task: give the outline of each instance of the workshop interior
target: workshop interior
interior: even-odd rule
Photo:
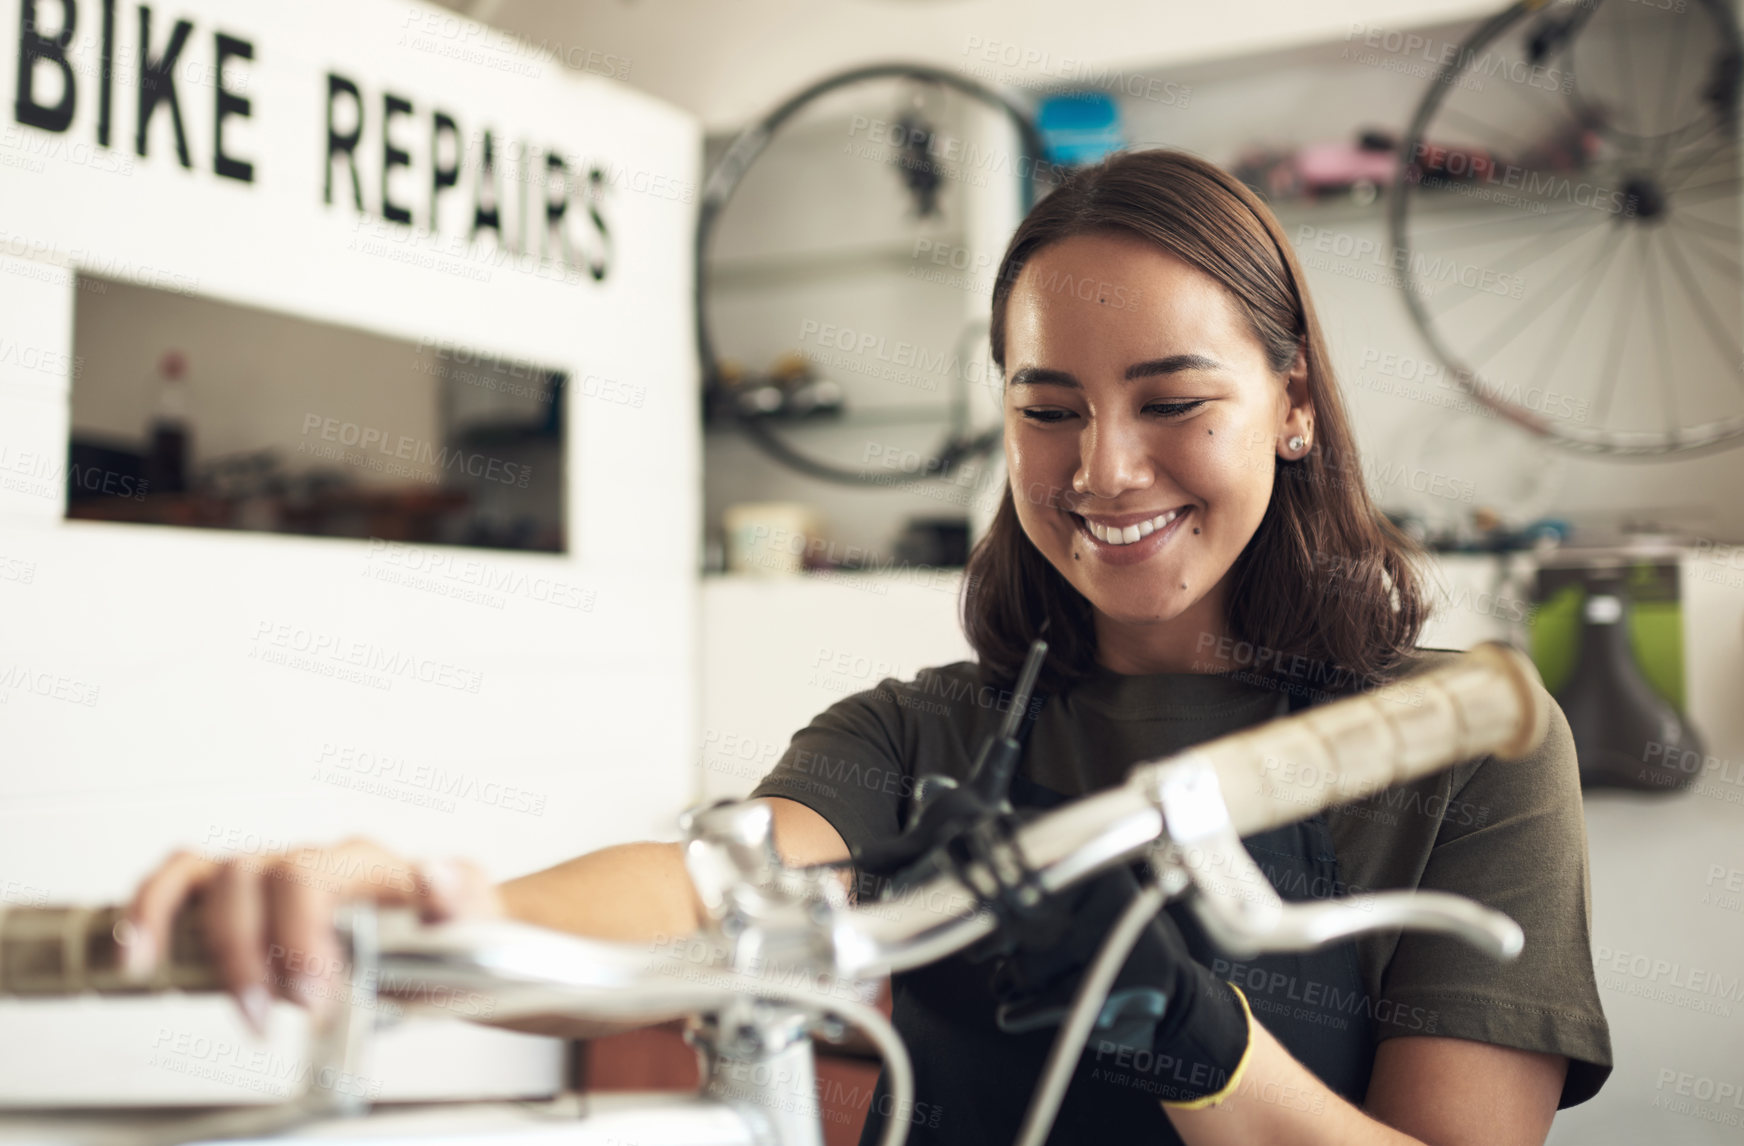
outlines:
[[[337,1036],[280,1001],[260,1037],[198,976],[148,992],[99,979],[118,904],[169,853],[270,855],[304,843],[369,836],[412,856],[465,855],[502,880],[618,843],[686,840],[700,888],[735,903],[767,827],[740,804],[820,711],[889,679],[977,657],[961,625],[966,569],[1007,491],[1005,375],[990,353],[989,306],[1013,231],[1074,170],[1127,150],[1181,149],[1226,169],[1274,212],[1312,291],[1361,460],[1339,472],[1430,555],[1433,607],[1419,645],[1464,653],[1473,694],[1535,673],[1566,719],[1578,750],[1597,980],[1616,1060],[1605,1088],[1552,1123],[1558,1146],[1738,1142],[1744,1129],[1744,635],[1744,18],[1730,0],[1456,0],[1239,3],[1018,0],[0,0],[0,189],[0,967],[0,1144],[343,1139],[347,1117],[387,1141],[529,1141],[565,1116],[582,1142],[856,1142],[893,1051],[875,999],[780,995],[813,1019],[797,1102],[759,1139],[717,1110],[658,1105],[721,1082],[723,1048],[756,987],[672,988],[667,1019],[585,1041],[476,1023],[550,966],[578,1008],[652,993],[629,959],[536,936],[421,941],[405,919],[347,916],[357,964],[429,981],[417,1007],[356,999]],[[763,869],[769,918],[802,900]],[[1447,717],[1446,743],[1505,745]]]

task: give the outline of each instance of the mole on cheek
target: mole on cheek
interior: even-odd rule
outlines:
[[[1194,534],[1200,534],[1200,528],[1196,527],[1192,530]]]

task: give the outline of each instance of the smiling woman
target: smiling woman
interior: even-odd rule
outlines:
[[[990,328],[991,357],[1004,373],[1009,489],[967,572],[963,623],[987,669],[1012,680],[1043,623],[1052,649],[1043,687],[1058,691],[1101,663],[1120,672],[1217,671],[1249,663],[1262,675],[1305,660],[1328,692],[1352,691],[1385,680],[1404,664],[1426,618],[1418,571],[1425,554],[1376,510],[1368,496],[1322,335],[1289,242],[1271,214],[1238,179],[1180,151],[1150,150],[1119,154],[1076,175],[1035,207],[1013,235],[995,281]],[[1235,641],[1260,651],[1242,663],[1230,658]],[[1100,283],[1089,295],[1058,283]]]
[[[1296,709],[1422,671],[1446,653],[1420,649],[1425,554],[1371,503],[1322,335],[1291,248],[1270,211],[1231,175],[1179,151],[1118,153],[1073,174],[1025,217],[1006,249],[992,299],[990,356],[1002,369],[1007,490],[963,577],[962,622],[978,660],[931,668],[841,700],[813,719],[754,792],[782,808],[794,846],[861,857],[914,822],[913,803],[846,783],[820,792],[802,765],[817,756],[969,783],[998,713],[968,702],[921,715],[906,698],[947,694],[942,682],[1008,689],[1038,635],[1049,645],[1009,801],[1021,815],[1120,784],[1137,761],[1161,759]],[[1489,757],[1241,841],[1284,899],[1317,899],[1374,887],[1451,892],[1508,912],[1525,930],[1525,953],[1506,965],[1470,957],[1442,937],[1383,934],[1232,963],[1175,900],[1153,918],[1120,974],[1163,994],[1160,1020],[1099,1026],[1065,1084],[1049,1142],[1542,1144],[1556,1110],[1591,1098],[1611,1071],[1609,1035],[1590,965],[1591,908],[1576,759],[1567,723],[1546,693],[1552,731],[1532,757],[1504,765]],[[912,1127],[910,1141],[989,1146],[1012,1141],[1054,1035],[1037,1006],[1107,934],[1116,904],[1077,904],[1068,938],[1047,949],[974,962],[961,958],[893,976],[893,1019],[914,1055],[918,1094],[945,1112],[940,1129]],[[876,1105],[860,1140],[867,1146],[882,1127]]]
[[[1415,564],[1423,555],[1369,503],[1321,337],[1288,245],[1267,210],[1226,173],[1178,152],[1122,153],[1073,175],[1030,213],[1008,247],[992,303],[992,353],[1005,375],[1004,434],[1010,487],[963,580],[964,624],[980,659],[930,667],[838,699],[799,730],[757,788],[785,865],[844,865],[851,895],[879,891],[878,855],[915,823],[918,792],[976,785],[983,761],[972,749],[1008,736],[1016,666],[1044,626],[1050,654],[1010,768],[1012,820],[1126,783],[1136,764],[1175,756],[1337,694],[1434,668],[1447,653],[1415,647],[1425,613]],[[1595,983],[1586,845],[1573,736],[1554,699],[1535,685],[1550,727],[1539,748],[1515,761],[1485,756],[1240,840],[1283,900],[1318,900],[1378,888],[1452,893],[1504,912],[1519,924],[1524,946],[1507,962],[1478,957],[1446,935],[1384,928],[1306,950],[1274,943],[1248,959],[1217,946],[1179,895],[1142,924],[1081,1056],[1069,1058],[1049,1141],[1232,1146],[1249,1143],[1540,1146],[1557,1110],[1592,1098],[1612,1069],[1609,1032]],[[1048,1068],[1060,1007],[1112,927],[1125,934],[1137,874],[1118,864],[1066,902],[1057,931],[1010,918],[999,949],[962,953],[891,976],[892,1022],[913,1059],[913,1146],[1006,1146]],[[269,988],[318,1008],[322,997],[280,967],[282,951],[332,950],[330,902],[294,879],[305,863],[389,862],[377,845],[357,840],[335,851],[276,858],[174,856],[142,884],[128,913],[130,953],[162,951],[177,907],[201,888],[203,934],[246,1014],[263,1015]],[[411,873],[389,885],[342,889],[434,912],[492,914],[605,939],[646,942],[718,927],[693,886],[680,844],[644,843],[604,849],[493,887],[464,866]],[[901,1114],[888,1070],[873,1095],[860,1142],[870,1146]],[[1321,796],[1301,759],[1265,759],[1281,788]],[[1371,722],[1337,727],[1340,737],[1390,736]],[[1423,695],[1403,686],[1386,695],[1412,705]],[[944,844],[906,874],[942,860]]]

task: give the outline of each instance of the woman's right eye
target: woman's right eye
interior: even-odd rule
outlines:
[[[1021,410],[1022,415],[1029,420],[1050,424],[1060,421],[1070,412],[1052,408],[1026,408]]]

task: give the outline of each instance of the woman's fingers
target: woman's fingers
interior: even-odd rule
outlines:
[[[137,980],[149,977],[163,954],[169,950],[172,925],[177,914],[190,895],[207,881],[219,866],[216,862],[188,851],[179,851],[173,854],[140,884],[126,910],[116,938],[122,945],[127,974]]]
[[[326,1016],[339,985],[343,956],[334,927],[334,910],[340,897],[357,898],[339,884],[325,884],[309,877],[310,868],[324,863],[325,855],[314,849],[304,849],[277,860],[268,870],[265,880],[269,969],[278,995],[305,1006],[317,1021]]]
[[[421,862],[418,868],[418,904],[423,921],[431,923],[459,917],[500,918],[506,914],[495,883],[475,863],[446,856]]]
[[[370,840],[356,838],[329,849],[300,849],[278,858],[266,871],[267,936],[270,971],[278,994],[304,1005],[317,1022],[325,1018],[347,987],[345,954],[334,928],[334,908],[342,901],[366,901],[386,906],[415,906],[428,922],[476,912],[491,902],[479,886],[495,891],[476,868],[463,864],[438,865],[435,877]]]
[[[367,901],[386,906],[414,906],[427,923],[462,917],[503,917],[506,913],[496,886],[475,863],[443,858],[415,866],[369,840],[354,838],[333,848],[306,848],[263,856],[234,856],[217,862],[184,850],[171,856],[139,886],[117,930],[131,973],[143,978],[170,944],[175,919],[195,896],[204,943],[226,990],[234,994],[249,1026],[263,1034],[273,995],[299,1003],[319,1022],[346,987],[345,954],[335,928],[335,908],[341,901]]]
[[[236,998],[246,1021],[258,1035],[264,1035],[271,1001],[265,945],[266,919],[261,865],[250,857],[226,861],[212,876],[202,897],[201,918],[206,944],[215,961],[221,982]]]
[[[366,900],[385,905],[415,904],[419,898],[419,876],[412,864],[370,840],[355,837],[333,848],[317,851],[313,849],[313,882],[332,889],[341,897],[356,900]]]

